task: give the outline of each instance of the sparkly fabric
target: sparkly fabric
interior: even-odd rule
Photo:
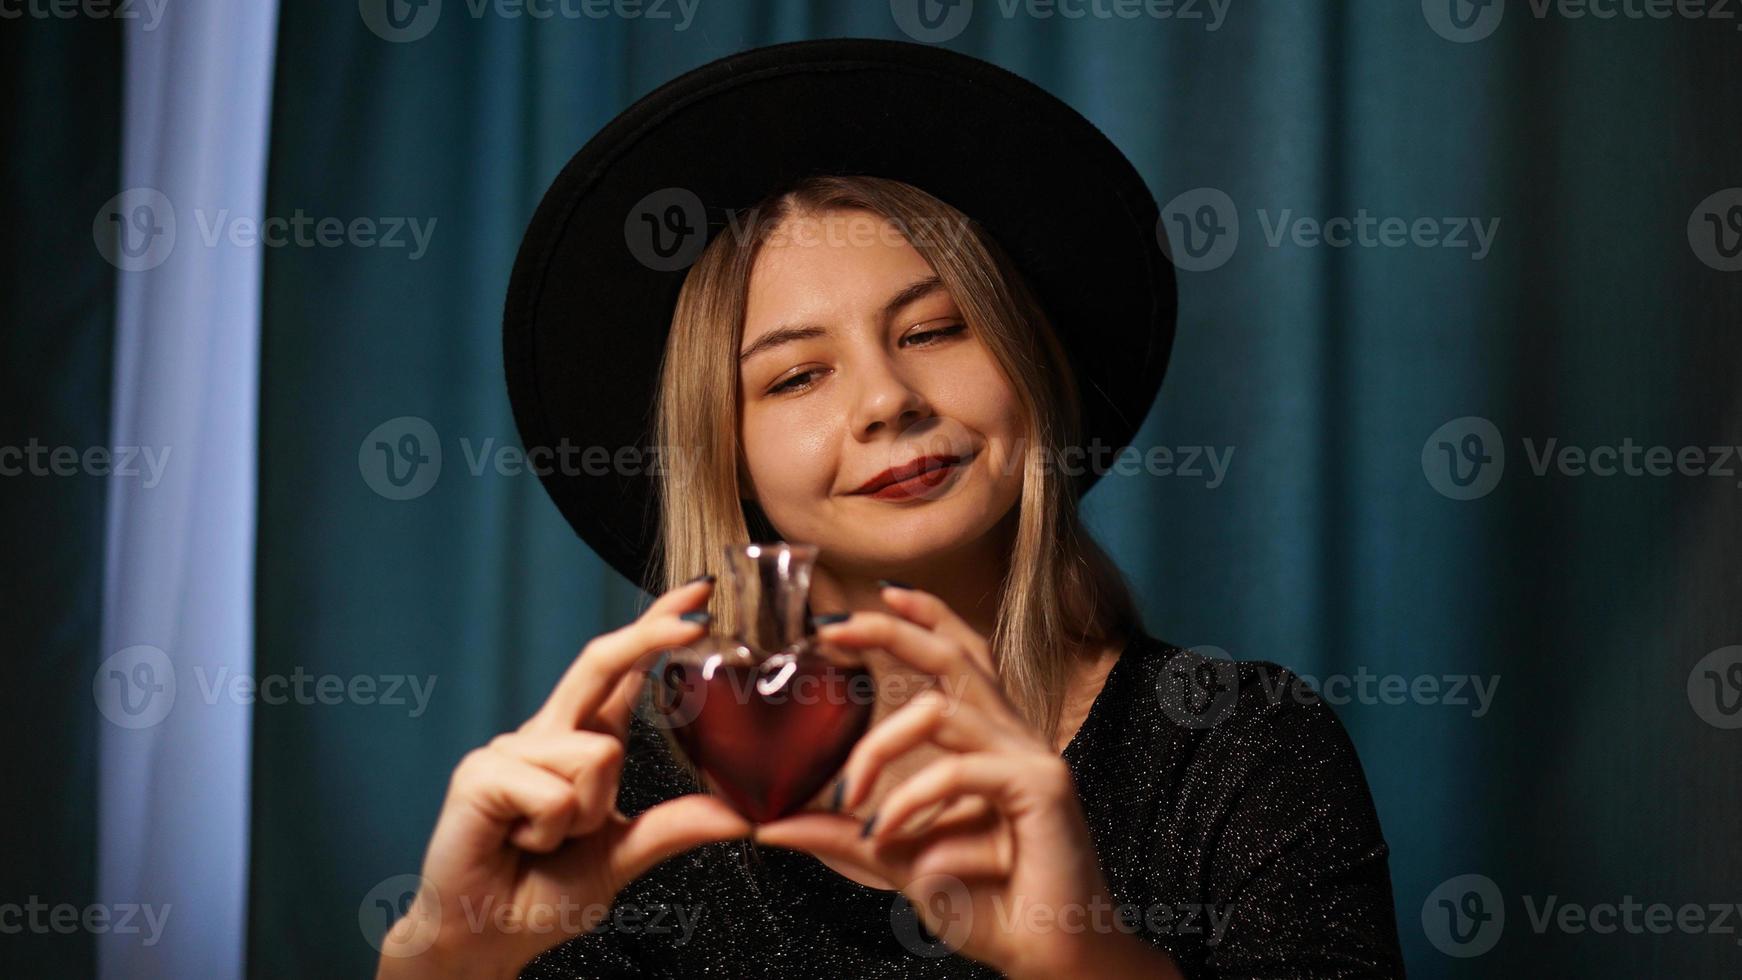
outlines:
[[[1385,842],[1354,747],[1333,713],[1285,669],[1269,663],[1212,661],[1140,633],[1125,648],[1064,755],[1075,779],[1101,864],[1122,918],[1106,917],[1169,953],[1187,977],[1402,977]],[[801,852],[731,842],[704,846],[669,860],[628,886],[614,907],[628,913],[547,952],[526,965],[522,978],[620,977],[995,977],[995,970],[937,948],[900,895],[860,885]],[[657,733],[637,724],[620,792],[620,807],[629,815],[696,787],[665,752]],[[684,939],[678,910],[693,931]]]

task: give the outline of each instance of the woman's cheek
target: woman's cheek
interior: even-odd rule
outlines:
[[[769,417],[757,420],[746,432],[748,461],[765,508],[802,508],[808,504],[820,502],[833,492],[838,441],[831,435],[831,426],[813,417],[794,412],[783,418]]]

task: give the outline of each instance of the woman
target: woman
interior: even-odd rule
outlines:
[[[517,263],[506,320],[511,397],[529,452],[584,434],[624,447],[650,417],[656,446],[686,450],[651,473],[587,480],[552,468],[544,483],[577,530],[607,561],[661,594],[633,623],[590,641],[533,718],[460,762],[426,854],[422,891],[384,944],[381,976],[954,976],[1401,976],[1383,836],[1352,744],[1330,711],[1276,665],[1208,660],[1148,636],[1117,571],[1079,525],[1075,501],[1100,474],[1070,462],[1085,437],[1125,446],[1154,396],[1171,336],[1174,296],[1148,190],[1094,127],[1034,87],[978,61],[915,45],[836,41],[763,48],[693,72],[636,104],[576,156],[538,210]],[[702,788],[635,711],[648,655],[701,637],[713,583],[706,566],[730,542],[779,538],[821,545],[813,623],[820,641],[863,651],[882,698],[836,782],[801,814],[754,826]],[[639,217],[655,232],[702,225],[672,189],[725,204],[686,257],[679,236],[636,238]],[[887,111],[925,92],[944,104],[931,125]],[[650,348],[657,347],[657,385],[640,379]],[[1080,178],[1040,193],[1059,166]]]

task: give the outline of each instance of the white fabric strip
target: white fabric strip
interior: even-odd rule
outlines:
[[[253,619],[261,257],[259,245],[211,230],[263,215],[277,6],[272,0],[194,0],[142,6],[156,15],[126,19],[122,193],[96,216],[99,247],[119,269],[113,388],[112,468],[108,491],[102,664],[92,682],[100,713],[98,899],[109,921],[95,932],[99,977],[108,980],[166,977],[229,980],[243,976],[246,934],[251,706],[230,684],[253,676]],[[104,226],[117,233],[112,249],[102,246]]]

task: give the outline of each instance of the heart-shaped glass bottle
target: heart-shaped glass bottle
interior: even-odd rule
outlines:
[[[676,756],[704,778],[707,785],[752,822],[767,822],[800,810],[832,779],[868,727],[876,697],[874,684],[860,653],[818,644],[808,628],[807,603],[818,546],[779,542],[727,546],[712,631],[693,644],[661,651],[649,670],[645,719],[665,732]]]

